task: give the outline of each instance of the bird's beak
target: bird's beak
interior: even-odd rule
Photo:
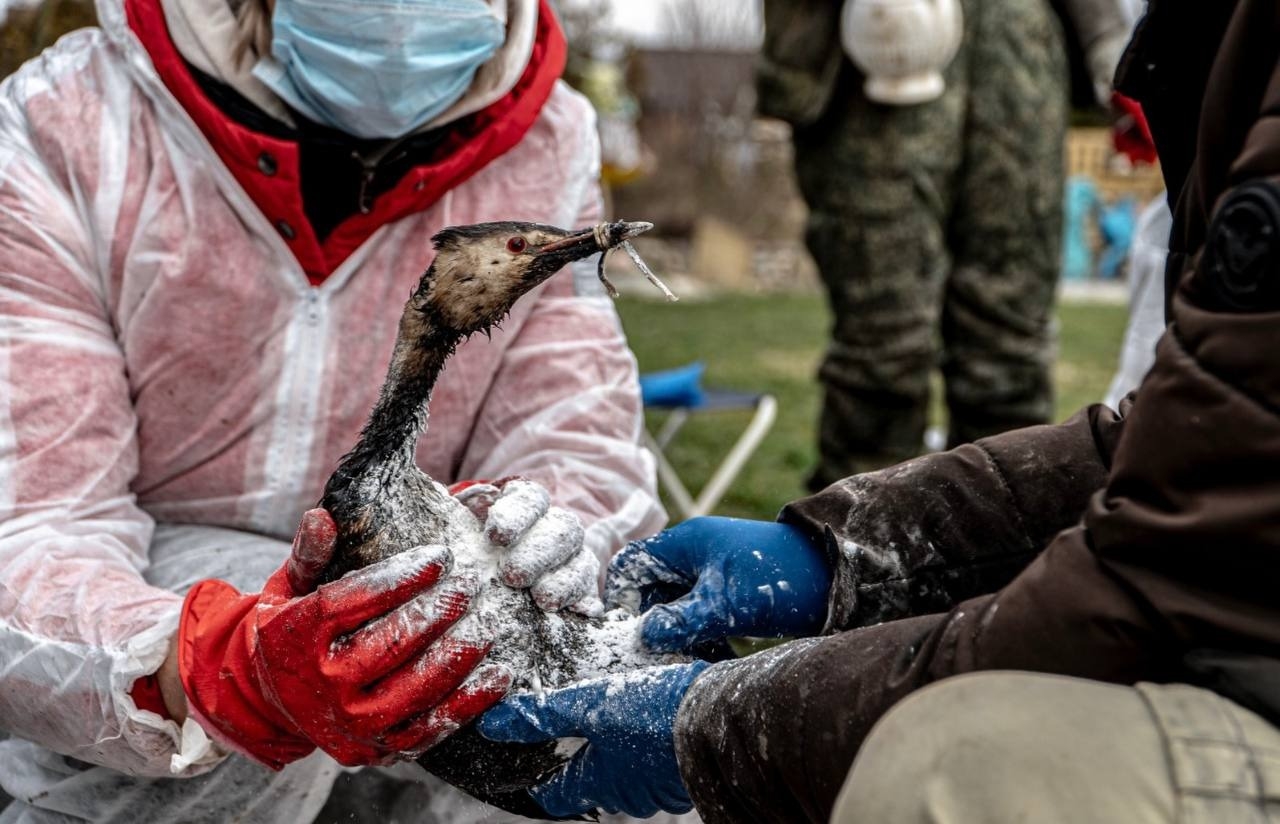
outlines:
[[[603,223],[591,228],[574,232],[540,247],[537,252],[538,256],[551,254],[565,261],[585,258],[592,254],[616,247],[622,243],[653,228],[653,223],[641,221],[633,222],[617,221],[610,223]]]
[[[625,241],[651,230],[655,226],[651,222],[643,221],[628,222],[624,221],[618,221],[613,223],[605,224],[606,228],[607,241],[610,248],[618,245]]]

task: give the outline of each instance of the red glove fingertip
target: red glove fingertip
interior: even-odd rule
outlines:
[[[514,675],[508,667],[497,663],[478,667],[468,681],[451,694],[428,713],[397,733],[386,738],[386,744],[409,757],[416,758],[477,718],[504,698],[514,682]]]
[[[469,479],[456,482],[448,487],[448,491],[450,495],[456,497],[462,492],[474,486],[488,484],[488,481],[476,479]]]
[[[501,700],[509,691],[514,681],[514,675],[509,668],[500,664],[478,666],[470,680],[438,705],[436,712],[439,716],[451,719],[461,726],[474,720]]]
[[[294,538],[290,557],[286,565],[286,574],[289,585],[295,594],[302,595],[312,591],[319,577],[332,558],[337,539],[337,527],[330,513],[322,508],[315,508],[304,513]]]
[[[483,523],[487,518],[490,507],[496,500],[500,492],[497,486],[486,480],[469,480],[458,482],[449,487],[449,493],[465,506],[479,522]]]
[[[354,572],[318,587],[312,597],[318,602],[319,617],[335,636],[354,631],[361,626],[402,606],[421,594],[433,588],[452,569],[452,557],[445,548],[437,546],[415,548]],[[263,592],[271,591],[271,580]]]

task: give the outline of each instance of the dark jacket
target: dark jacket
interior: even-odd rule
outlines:
[[[1218,0],[1214,4],[1155,2],[1122,72],[1123,87],[1147,106],[1175,202],[1170,321],[1151,374],[1119,414],[1094,406],[1061,425],[1020,430],[839,484],[784,509],[782,519],[824,536],[837,572],[830,605],[832,636],[795,642],[761,655],[712,667],[692,686],[677,719],[676,742],[683,776],[705,821],[826,821],[849,766],[873,724],[903,696],[933,681],[974,670],[1010,669],[1065,674],[1127,685],[1142,680],[1204,684],[1280,723],[1280,358],[1280,195],[1246,195],[1240,184],[1280,174],[1280,8],[1275,0]]]

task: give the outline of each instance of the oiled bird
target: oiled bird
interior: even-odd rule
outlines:
[[[487,549],[481,526],[473,513],[415,465],[416,444],[426,429],[431,391],[453,349],[469,335],[487,331],[506,316],[516,300],[571,262],[604,252],[651,227],[648,223],[615,222],[577,231],[530,223],[498,222],[444,229],[433,237],[437,255],[405,306],[384,387],[355,447],[344,457],[326,485],[321,505],[331,513],[338,527],[338,542],[327,580],[422,545],[443,545],[454,553],[453,575],[477,576],[481,589],[455,631],[493,641],[488,659],[508,665],[515,675],[515,689],[562,686],[575,680],[659,662],[638,649],[631,618],[590,618],[570,612],[551,614],[537,608],[528,592],[501,583],[496,559]],[[488,742],[467,726],[418,759],[426,769],[486,802],[529,817],[549,818],[526,790],[566,758],[553,745],[513,745]]]

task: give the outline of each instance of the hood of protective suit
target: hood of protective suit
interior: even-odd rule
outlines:
[[[534,123],[564,68],[567,52],[564,36],[547,0],[509,0],[508,37],[503,49],[479,70],[468,93],[426,128],[448,127],[439,154],[402,175],[393,187],[321,238],[308,220],[303,206],[299,145],[295,140],[264,134],[231,118],[207,97],[185,61],[230,86],[274,116],[288,115],[281,102],[249,74],[254,58],[233,59],[235,20],[221,0],[123,0],[128,32],[116,30],[109,21],[119,17],[119,0],[98,0],[99,17],[109,38],[137,37],[158,76],[249,196],[272,221],[314,284],[320,282],[383,225],[432,206],[448,191],[515,146]],[[214,17],[209,28],[197,19],[204,2]]]
[[[250,33],[238,22],[234,4],[228,0],[160,0],[170,39],[184,59],[209,76],[231,87],[266,113],[286,124],[293,125],[293,119],[288,109],[276,95],[250,72],[261,57]],[[533,51],[539,7],[538,0],[487,0],[506,25],[506,39],[496,54],[478,70],[468,91],[444,112],[425,125],[422,130],[440,127],[487,107],[510,92],[528,65]]]

